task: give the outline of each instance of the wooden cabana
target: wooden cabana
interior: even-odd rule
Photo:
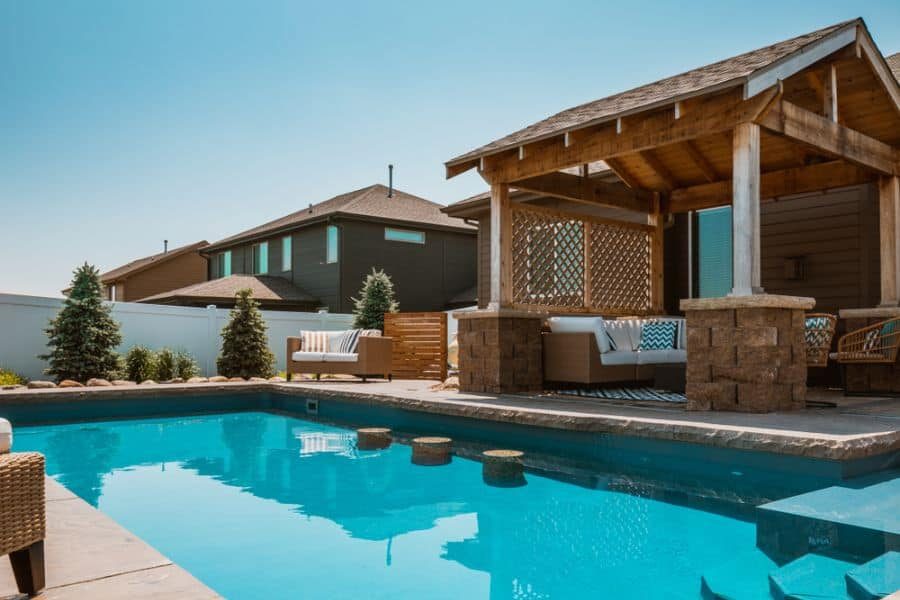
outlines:
[[[766,295],[761,284],[760,201],[869,182],[877,183],[879,210],[881,307],[897,307],[900,296],[900,165],[900,85],[860,19],[839,24],[565,111],[446,162],[448,178],[475,168],[490,185],[490,300],[486,309],[465,319],[485,321],[460,327],[461,369],[465,369],[465,331],[479,332],[482,340],[521,339],[522,355],[470,362],[480,374],[468,379],[473,389],[505,391],[535,388],[540,376],[503,374],[535,368],[535,314],[577,312],[604,314],[651,314],[663,312],[664,226],[667,215],[726,205],[732,206],[733,288],[726,299],[689,300],[682,305],[699,343],[712,315],[731,310],[732,327],[740,329],[741,315],[768,310],[759,323],[787,318],[781,338],[790,338],[796,314],[813,307],[810,299]],[[740,405],[740,382],[719,381],[696,343],[688,349],[688,393],[707,405],[717,396]],[[566,208],[549,208],[511,200],[510,189],[564,200]],[[775,378],[783,406],[786,387],[795,404],[805,391],[805,362],[800,393],[797,373],[787,383]],[[590,176],[589,165],[602,161],[618,175],[617,183]],[[591,213],[597,206],[628,213],[629,219],[613,219]],[[772,394],[763,384],[746,382],[744,396]],[[788,359],[777,362],[798,372],[800,365]],[[773,343],[783,348],[788,339]]]

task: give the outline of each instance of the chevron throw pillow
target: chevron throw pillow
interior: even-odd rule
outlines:
[[[675,336],[677,325],[675,321],[651,321],[644,324],[642,329],[639,350],[661,350],[674,348]]]

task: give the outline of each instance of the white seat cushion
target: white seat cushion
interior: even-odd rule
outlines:
[[[612,350],[601,355],[601,363],[604,365],[633,365],[637,364],[638,354],[640,353],[630,350]]]
[[[579,317],[567,316],[565,317],[552,317],[547,319],[552,333],[593,333],[599,350],[602,354],[611,350],[605,331],[603,317]]]
[[[678,363],[686,363],[686,350],[676,349],[665,349],[661,350],[642,350],[635,353],[638,365]]]
[[[10,422],[6,419],[0,418],[0,454],[7,453],[10,451],[12,444],[12,427]]]
[[[323,358],[325,362],[357,362],[358,358],[358,353],[350,353],[328,352],[330,353],[325,353]]]
[[[632,342],[632,338],[631,329],[635,326],[630,320],[608,320],[604,322],[604,328],[609,335],[616,348],[611,351],[631,351],[636,347]]]
[[[322,362],[324,358],[325,353],[319,352],[313,352],[300,351],[292,353],[292,360],[299,362]]]

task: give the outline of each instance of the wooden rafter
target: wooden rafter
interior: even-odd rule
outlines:
[[[620,159],[610,158],[605,161],[606,163],[619,178],[622,181],[628,186],[633,189],[641,189],[642,187],[640,182],[623,163]]]
[[[860,167],[841,161],[832,161],[803,167],[791,168],[762,174],[760,180],[760,198],[768,199],[859,184],[872,181],[873,175]],[[674,190],[671,194],[666,212],[685,212],[731,204],[733,191],[731,179]]]
[[[517,189],[591,205],[599,205],[645,213],[649,212],[653,194],[647,191],[631,189],[624,184],[604,182],[562,172],[555,172],[510,183]]]
[[[526,178],[580,164],[613,158],[733,129],[737,124],[755,119],[777,94],[776,88],[743,101],[740,89],[723,93],[703,99],[688,113],[675,120],[673,110],[654,111],[629,118],[628,126],[618,135],[613,121],[592,128],[577,143],[566,147],[562,135],[554,137],[551,144],[538,151],[526,150],[526,156],[520,161],[516,152],[485,157],[482,176],[490,182],[508,182]]]
[[[834,122],[826,118],[783,99],[779,99],[757,122],[770,131],[814,148],[828,155],[840,158],[885,175],[893,175],[899,171],[896,154],[891,146],[860,132]]]
[[[678,187],[678,183],[675,177],[672,173],[659,158],[653,150],[645,150],[637,154],[656,175],[662,181],[666,191],[669,191]]]
[[[697,146],[694,141],[689,140],[683,143],[684,152],[697,168],[701,171],[708,182],[720,181],[721,177],[715,167],[710,163]]]

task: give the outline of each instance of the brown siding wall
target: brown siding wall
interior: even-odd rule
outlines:
[[[197,252],[192,252],[175,258],[134,274],[121,281],[117,285],[117,301],[136,301],[146,297],[201,282],[206,281],[207,271],[207,260]]]

